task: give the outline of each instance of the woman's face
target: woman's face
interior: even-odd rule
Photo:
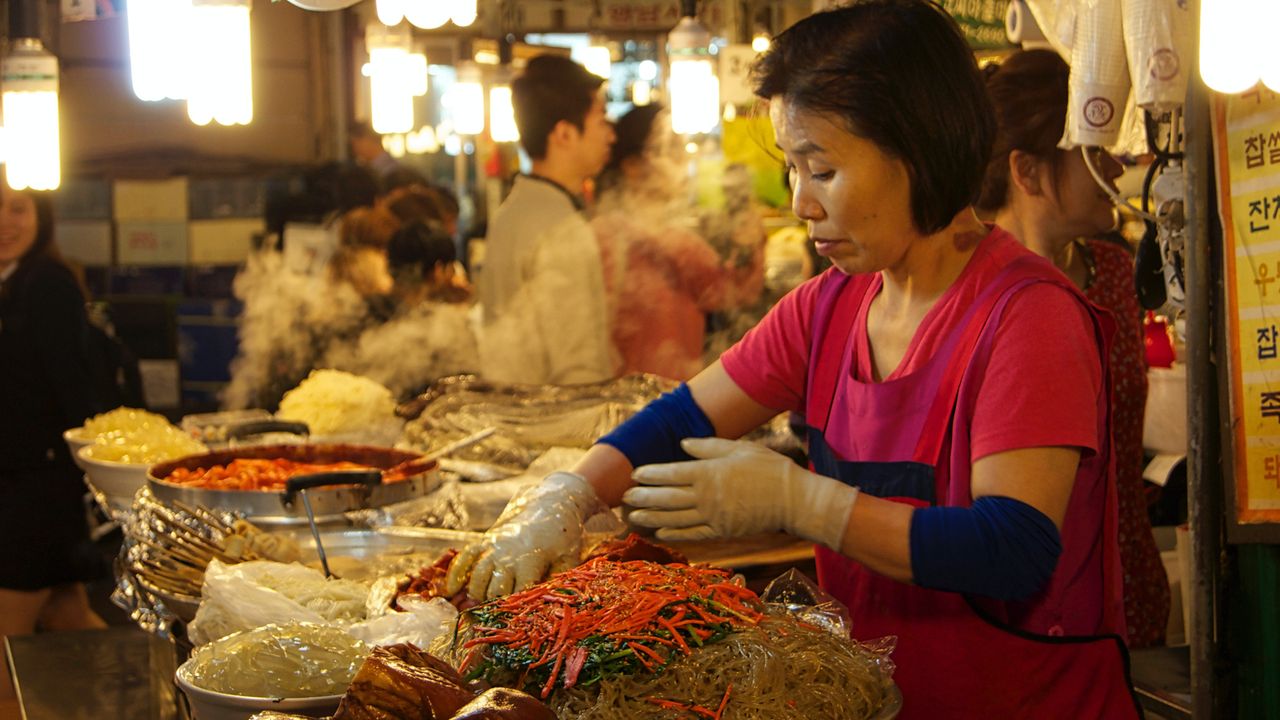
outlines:
[[[1117,223],[1117,212],[1108,194],[1097,183],[1086,165],[1080,149],[1076,148],[1067,152],[1055,183],[1054,191],[1048,195],[1056,211],[1047,220],[1069,237],[1094,237],[1113,230]],[[1090,160],[1112,191],[1116,190],[1115,180],[1123,173],[1123,167],[1110,153],[1100,148],[1088,148]]]
[[[35,200],[25,193],[4,189],[0,194],[0,269],[7,267],[22,258],[35,243],[38,225]]]
[[[915,239],[921,237],[914,226],[911,213],[909,172],[903,162],[884,153],[876,144],[847,130],[839,118],[798,108],[786,100],[776,99],[770,107],[776,142],[786,159],[793,195],[793,208],[796,215],[807,222],[809,235],[819,255],[829,258],[838,269],[848,274],[874,272],[899,266]]]

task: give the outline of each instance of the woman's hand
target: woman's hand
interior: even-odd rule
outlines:
[[[451,596],[466,586],[472,599],[483,601],[521,590],[541,580],[548,574],[573,567],[580,561],[585,520],[604,508],[586,480],[574,473],[557,472],[549,475],[538,485],[522,492],[510,501],[498,519],[481,540],[467,546],[451,561],[446,580],[446,595]]]
[[[782,455],[754,443],[713,438],[685,439],[681,447],[698,460],[647,466],[637,469],[632,476],[641,485],[627,491],[622,500],[635,508],[628,520],[637,525],[658,528],[657,538],[668,541],[699,540],[781,530],[839,551],[858,489],[808,471]]]

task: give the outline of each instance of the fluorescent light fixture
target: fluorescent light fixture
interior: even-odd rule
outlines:
[[[188,116],[196,125],[208,125],[212,120],[222,125],[248,124],[253,119],[253,98],[250,29],[250,0],[193,0],[191,14],[191,31],[186,40],[189,61]]]
[[[483,133],[485,125],[485,112],[484,91],[479,68],[473,63],[465,62],[458,65],[457,81],[447,91],[446,102],[452,117],[453,130],[460,135],[477,135]]]
[[[496,142],[517,142],[520,138],[518,129],[515,122],[511,87],[507,84],[499,84],[490,88],[489,95],[489,125],[491,139]]]
[[[13,41],[10,55],[4,60],[0,81],[7,161],[7,182],[12,189],[55,190],[60,184],[60,157],[57,59],[45,50],[39,40],[32,38],[19,38]]]
[[[697,134],[711,132],[719,122],[719,87],[710,50],[711,40],[709,32],[693,17],[686,15],[668,35],[668,55],[670,59],[670,72],[668,86],[673,131],[680,134]]]
[[[415,126],[413,98],[426,94],[428,88],[428,64],[425,54],[409,52],[412,41],[408,27],[391,28],[372,22],[366,28],[366,44],[370,59],[366,73],[370,79],[371,125],[379,134],[401,134],[411,132]]]
[[[186,84],[188,75],[184,66],[187,53],[187,41],[190,34],[191,0],[128,0],[126,10],[129,38],[129,48],[132,85],[135,95],[143,101],[159,101],[167,99],[185,99],[187,93]]]

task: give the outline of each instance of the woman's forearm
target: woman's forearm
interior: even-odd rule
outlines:
[[[624,454],[611,445],[599,443],[592,447],[574,467],[574,471],[585,477],[601,501],[612,507],[621,505],[623,493],[634,484],[631,477],[633,467]]]
[[[915,510],[913,506],[876,497],[862,492],[852,508],[841,546],[842,554],[857,561],[873,571],[899,581],[909,582],[913,580],[910,549],[910,531],[912,516]]]

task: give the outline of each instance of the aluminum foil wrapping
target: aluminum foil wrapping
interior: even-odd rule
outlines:
[[[175,587],[167,590],[148,578],[145,571],[147,563],[155,560],[154,555],[170,533],[173,523],[181,524],[191,532],[209,538],[209,520],[187,512],[168,507],[154,498],[145,486],[137,492],[130,512],[117,515],[125,538],[114,562],[116,585],[111,597],[113,603],[129,614],[130,618],[144,630],[165,637],[184,636],[183,623],[193,615],[198,598],[177,592]],[[231,526],[239,518],[230,513],[204,511],[209,516]]]
[[[1121,0],[1080,0],[1073,43],[1071,48],[1068,113],[1064,136],[1059,146],[1067,150],[1080,145],[1110,147],[1119,141],[1130,85],[1122,23]]]
[[[1185,1],[1171,0],[1122,0],[1123,26],[1124,40],[1136,104],[1142,108],[1154,111],[1167,111],[1184,104],[1190,75],[1194,66],[1194,59],[1191,49],[1191,20]]]

